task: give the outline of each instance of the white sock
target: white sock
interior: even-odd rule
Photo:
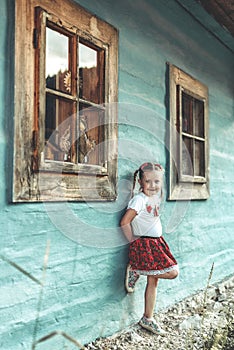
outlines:
[[[154,321],[154,318],[148,318],[145,316],[143,317],[145,317],[147,321]]]

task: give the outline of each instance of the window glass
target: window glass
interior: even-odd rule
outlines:
[[[205,177],[205,165],[204,158],[205,160],[204,153],[204,142],[199,141],[195,140],[195,162],[194,175],[197,176]]]
[[[105,110],[97,107],[84,108],[87,107],[85,104],[80,104],[81,111],[80,114],[80,123],[79,152],[79,163],[87,163],[95,165],[99,165],[104,166],[105,162],[104,155],[105,146],[104,137],[105,129],[104,120]]]
[[[103,62],[100,58],[102,56],[100,52],[95,49],[90,47],[83,43],[79,43],[79,97],[84,100],[99,104],[104,102],[103,100],[104,86],[103,75],[104,71]]]
[[[46,27],[46,87],[68,93],[72,92],[71,91],[71,73],[69,69],[69,38],[66,36],[56,31]]]
[[[194,130],[194,134],[199,137],[204,137],[204,102],[197,99],[194,99],[194,124],[195,128]]]
[[[61,161],[66,161],[71,160],[71,147],[75,138],[74,133],[76,129],[73,125],[75,118],[73,118],[74,102],[64,100],[50,94],[47,94],[46,103],[45,133],[45,140],[47,145],[45,155],[45,159]]]
[[[76,116],[77,112],[76,108],[77,104],[71,101],[67,100],[65,95],[58,96],[56,90],[64,93],[71,92],[72,77],[76,76],[76,72],[71,76],[69,69],[69,51],[72,58],[77,56],[71,50],[76,51],[76,45],[69,44],[69,37],[55,30],[56,26],[54,24],[52,29],[46,26],[46,87],[50,89],[46,93],[45,137],[46,146],[45,159],[49,160],[64,161],[69,161],[74,160],[75,163],[83,163],[105,166],[104,151],[104,139],[105,135],[104,124],[104,108],[94,105],[104,103],[104,51],[99,48],[91,46],[88,42],[80,42],[78,60],[75,65],[79,70],[79,106],[80,116],[77,116],[79,122],[76,124],[72,115]],[[71,147],[74,143],[73,153]],[[66,120],[66,127],[63,125]]]
[[[193,155],[193,139],[183,136],[182,150],[182,154],[181,167],[182,175],[186,175],[193,176],[193,166],[194,162]]]
[[[181,164],[182,175],[197,176],[205,176],[204,163],[204,151],[205,147],[204,132],[204,105],[203,101],[197,99],[193,96],[186,92],[182,91],[182,114],[181,118],[182,126],[182,166]]]
[[[193,101],[192,97],[187,94],[183,92],[182,93],[182,129],[184,132],[192,134],[193,132]]]

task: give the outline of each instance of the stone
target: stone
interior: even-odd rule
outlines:
[[[179,329],[183,330],[196,329],[200,329],[201,327],[201,317],[197,314],[195,315],[190,317],[186,319],[179,325]]]
[[[155,335],[146,330],[142,329],[138,324],[136,324],[109,338],[101,339],[85,346],[83,350],[148,350],[152,349],[169,350],[199,350],[203,349],[218,350],[229,350],[234,349],[234,316],[233,312],[234,308],[234,279],[230,281],[228,279],[217,286],[212,286],[207,289],[205,304],[204,301],[205,290],[185,299],[156,315],[155,317],[162,327],[168,334],[164,337]]]

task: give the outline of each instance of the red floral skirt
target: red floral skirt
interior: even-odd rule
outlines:
[[[155,275],[162,274],[168,272],[172,270],[178,270],[177,260],[173,256],[168,245],[162,236],[161,237],[155,238],[142,237],[134,241],[130,244],[129,253],[129,263],[131,266],[132,270],[134,270],[138,273],[144,275]]]

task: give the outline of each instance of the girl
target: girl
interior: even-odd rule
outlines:
[[[133,189],[134,189],[137,176],[139,173],[140,192],[133,197],[129,203],[126,211],[120,223],[123,232],[125,236],[130,243],[129,252],[129,263],[127,267],[125,285],[128,292],[133,292],[136,283],[140,275],[147,275],[147,282],[145,292],[145,297],[144,314],[139,323],[143,328],[147,329],[156,334],[165,334],[165,332],[156,322],[153,317],[156,299],[156,291],[159,278],[164,279],[173,279],[177,277],[178,273],[178,265],[169,248],[162,236],[162,228],[159,216],[159,208],[162,197],[162,189],[164,169],[160,165],[147,162],[141,165],[139,169],[135,171],[134,178]]]

